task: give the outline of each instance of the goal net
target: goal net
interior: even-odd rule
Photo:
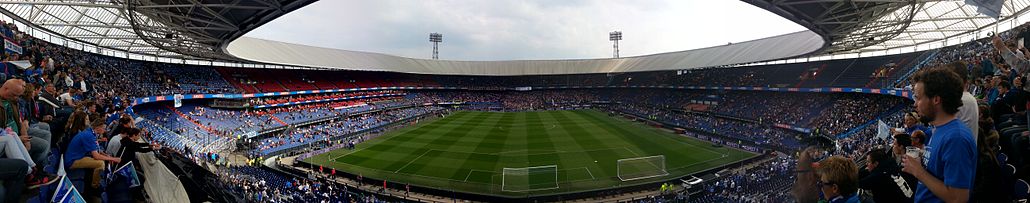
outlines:
[[[665,176],[669,174],[666,170],[665,163],[665,159],[664,155],[659,155],[653,156],[622,159],[617,160],[617,174],[621,181],[627,181],[651,178],[656,177]]]
[[[558,188],[558,182],[557,165],[547,165],[545,166],[538,166],[519,168],[503,168],[502,173],[502,191],[511,192],[521,192],[543,190],[554,189]]]

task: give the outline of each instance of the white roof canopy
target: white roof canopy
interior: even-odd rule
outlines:
[[[342,50],[243,37],[229,44],[227,52],[239,58],[261,62],[338,69],[403,72],[408,73],[467,75],[539,75],[626,72],[689,69],[774,60],[807,54],[822,48],[824,44],[823,38],[811,31],[803,31],[783,35],[721,46],[692,50],[624,58],[610,59],[538,60],[490,61],[460,61],[419,59],[402,57],[384,54]]]

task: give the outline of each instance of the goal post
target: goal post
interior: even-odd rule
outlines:
[[[621,159],[617,160],[617,174],[619,179],[623,181],[628,181],[644,179],[669,175],[669,174],[666,170],[665,163],[665,159],[664,155],[658,155],[652,156]]]
[[[502,168],[502,181],[501,190],[507,192],[523,192],[543,190],[558,189],[558,182],[557,165],[546,165],[542,166],[538,166],[517,168]]]

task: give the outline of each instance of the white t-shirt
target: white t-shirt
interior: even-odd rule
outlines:
[[[976,141],[979,129],[978,122],[979,116],[979,112],[978,104],[976,99],[971,93],[967,92],[963,92],[962,101],[962,106],[958,108],[960,110],[956,113],[956,117],[971,130],[973,135],[974,141]]]
[[[65,80],[65,84],[69,87],[73,87],[74,86],[74,82],[71,77],[66,75],[64,79]]]
[[[105,151],[110,155],[115,156],[119,156],[119,154],[117,154],[118,151],[121,146],[120,140],[123,138],[123,135],[119,134],[114,136],[108,141],[107,148]]]
[[[85,82],[83,81],[79,81],[78,85],[81,90],[81,92],[85,93],[86,91],[87,93],[87,88]]]
[[[74,101],[74,100],[70,93],[66,92],[58,96],[58,99],[60,99],[63,105],[67,105],[69,102],[67,101]]]

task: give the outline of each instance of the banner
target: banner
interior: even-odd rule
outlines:
[[[531,91],[532,89],[532,87],[515,87],[515,90],[518,91]]]
[[[255,131],[252,131],[245,133],[239,136],[242,137],[249,138],[253,138],[258,136],[258,133]]]
[[[174,102],[174,107],[177,108],[181,107],[182,105],[182,99],[185,97],[181,94],[175,94],[174,96],[173,94]]]
[[[130,188],[137,187],[141,185],[137,174],[135,170],[133,162],[131,161],[114,171],[111,175],[110,179],[117,179],[118,176],[125,177],[128,183]]]
[[[78,191],[77,191],[71,181],[66,176],[62,176],[57,186],[54,190],[54,194],[50,202],[69,203],[87,203]]]
[[[4,38],[4,45],[5,51],[10,52],[16,53],[18,54],[22,54],[22,47],[18,44],[10,39],[6,38]]]
[[[991,17],[995,19],[999,19],[1004,4],[1004,0],[965,0],[965,4],[971,5],[977,7],[977,12]]]
[[[877,138],[886,139],[884,138],[890,137],[891,133],[891,128],[881,120],[879,120],[878,123],[878,129]]]

